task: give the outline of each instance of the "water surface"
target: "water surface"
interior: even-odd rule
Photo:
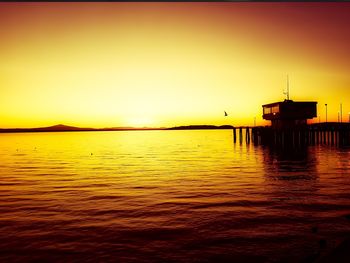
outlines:
[[[310,262],[319,254],[326,253],[350,234],[350,220],[345,216],[350,214],[350,149],[325,146],[310,146],[296,151],[278,150],[267,147],[233,143],[231,130],[188,130],[184,131],[139,131],[34,133],[0,134],[0,260],[4,262],[25,261],[71,261],[158,262]]]

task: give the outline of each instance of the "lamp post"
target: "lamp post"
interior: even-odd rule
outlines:
[[[256,117],[254,117],[254,128],[256,125]]]
[[[338,110],[338,122],[340,122],[340,112]]]
[[[326,124],[327,122],[327,104],[325,104],[326,114]]]
[[[340,121],[342,124],[342,103],[340,103]]]
[[[349,118],[348,116],[348,121],[350,124],[350,111],[348,114]]]

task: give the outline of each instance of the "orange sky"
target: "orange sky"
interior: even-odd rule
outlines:
[[[0,127],[32,127],[53,125],[58,123],[88,127],[145,126],[154,127],[196,124],[215,124],[252,125],[256,115],[257,124],[262,124],[262,104],[283,100],[287,73],[290,78],[291,99],[317,101],[322,122],[325,118],[325,103],[328,103],[328,121],[337,120],[339,104],[343,103],[343,120],[348,121],[350,109],[350,3],[194,3],[0,3]],[[229,117],[224,117],[223,110],[228,111]]]

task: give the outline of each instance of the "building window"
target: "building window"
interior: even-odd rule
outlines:
[[[270,114],[271,112],[271,108],[269,107],[263,107],[263,114]]]
[[[279,113],[279,106],[278,104],[274,106],[269,106],[263,107],[263,114],[266,114]]]
[[[272,109],[272,113],[279,113],[279,105],[275,105],[277,106],[273,106]]]

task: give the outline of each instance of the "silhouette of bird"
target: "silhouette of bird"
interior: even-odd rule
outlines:
[[[224,112],[224,116],[228,116],[227,112],[225,110]]]

